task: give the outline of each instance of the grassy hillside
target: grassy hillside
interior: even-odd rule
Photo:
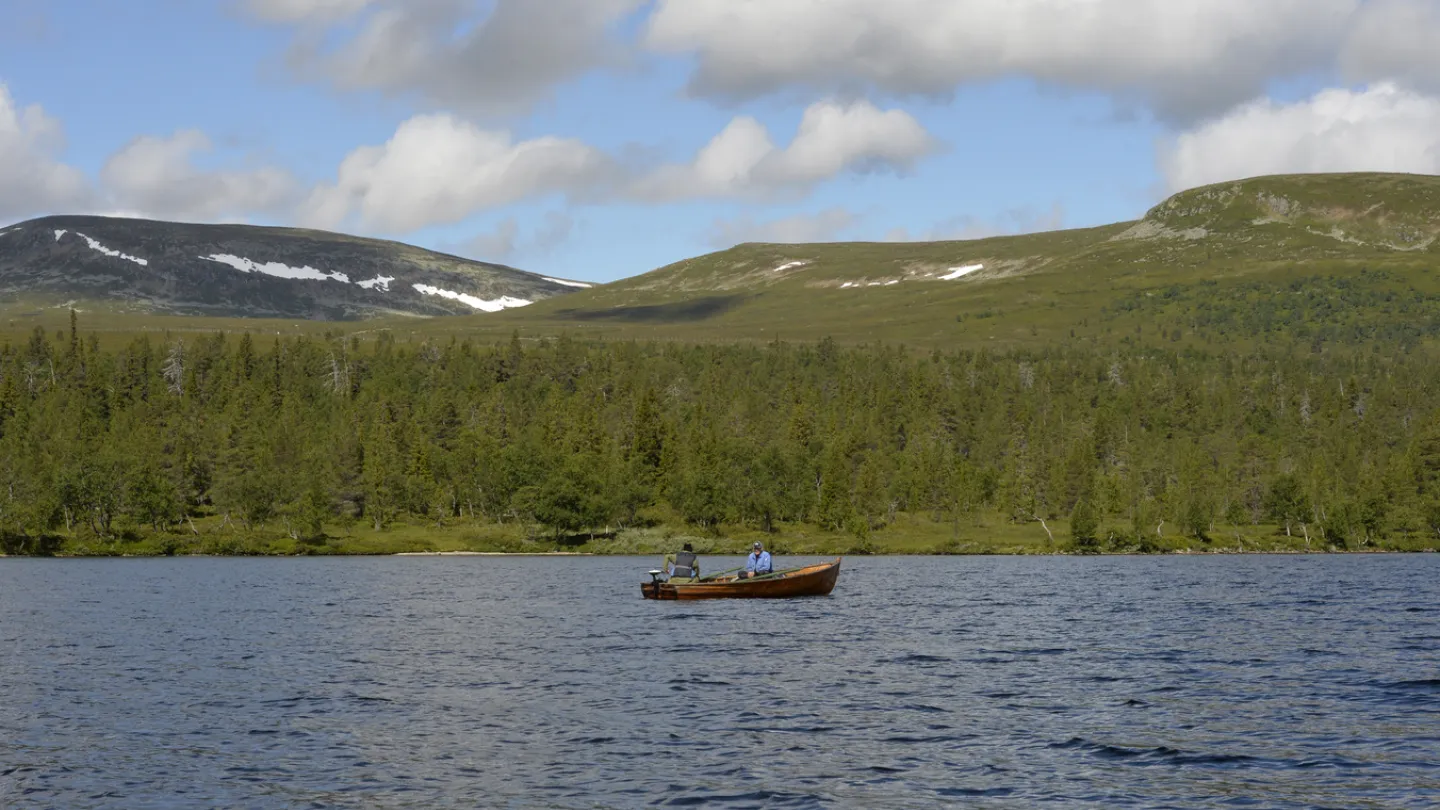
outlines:
[[[719,342],[813,341],[828,336],[842,343],[889,342],[925,348],[1018,348],[1065,344],[1105,348],[1146,345],[1246,348],[1287,342],[1308,348],[1388,340],[1412,346],[1440,336],[1440,178],[1414,175],[1349,174],[1268,177],[1195,189],[1166,200],[1137,221],[1086,229],[977,240],[917,243],[747,244],[680,262],[630,278],[503,312],[439,318],[381,317],[358,323],[139,315],[114,307],[86,305],[81,324],[106,344],[124,344],[134,332],[251,331],[258,335],[390,334],[403,343],[450,338],[506,339],[517,330],[525,339],[564,334],[584,338]],[[65,299],[0,303],[0,340],[23,340],[38,324],[52,332],[69,326]],[[949,279],[955,269],[983,267]]]
[[[1280,336],[1313,341],[1316,332],[1355,335],[1391,323],[1396,315],[1430,318],[1440,314],[1436,269],[1440,264],[1440,178],[1412,175],[1353,174],[1268,177],[1195,189],[1166,200],[1137,221],[1087,229],[978,240],[922,243],[748,244],[684,261],[632,278],[490,318],[471,318],[434,325],[447,331],[590,335],[611,338],[694,340],[813,340],[827,335],[844,342],[886,341],[938,347],[1012,347],[1078,341],[1102,345],[1155,339],[1222,342],[1254,339],[1237,329],[1221,330],[1205,316],[1211,306],[1242,310],[1257,299],[1319,297],[1299,303],[1304,315],[1286,315]],[[1410,302],[1403,310],[1373,308],[1399,299]],[[956,268],[982,268],[946,280]]]

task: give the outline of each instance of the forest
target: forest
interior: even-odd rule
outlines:
[[[623,538],[708,537],[718,549],[737,536],[828,538],[816,550],[895,551],[908,527],[928,526],[937,543],[910,551],[984,550],[986,537],[1025,532],[1043,551],[1140,552],[1196,548],[1351,550],[1440,548],[1440,367],[1423,347],[1391,351],[1311,349],[1308,343],[1214,352],[1191,346],[924,351],[882,345],[844,346],[829,338],[814,344],[693,345],[512,338],[492,345],[455,338],[401,342],[390,334],[263,338],[246,333],[139,335],[105,350],[72,316],[69,333],[36,329],[29,339],[0,347],[0,549],[9,554],[100,553],[332,553],[362,548],[344,538],[446,534],[504,550],[574,548],[649,551]]]

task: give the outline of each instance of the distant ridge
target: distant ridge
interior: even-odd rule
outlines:
[[[891,341],[927,346],[981,345],[990,346],[1044,345],[1075,340],[1114,342],[1160,328],[1174,341],[1209,323],[1212,340],[1242,340],[1238,324],[1250,309],[1287,304],[1282,316],[1294,340],[1333,334],[1358,342],[1400,317],[1366,303],[1403,295],[1407,301],[1440,296],[1440,176],[1358,173],[1262,177],[1187,190],[1156,205],[1142,219],[1089,228],[956,241],[787,244],[746,243],[502,315],[476,328],[551,333],[569,332],[617,339],[656,338],[671,340],[798,340]],[[1340,283],[1341,287],[1304,304],[1303,314],[1279,291],[1296,283],[1302,291]],[[1232,326],[1214,324],[1222,309]]]
[[[155,314],[350,320],[389,315],[436,316],[495,312],[574,292],[590,285],[545,277],[503,265],[474,261],[395,242],[312,230],[242,225],[193,224],[92,216],[50,216],[0,228],[0,303],[58,299]]]

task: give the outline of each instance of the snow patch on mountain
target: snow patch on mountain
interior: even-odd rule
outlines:
[[[792,261],[782,264],[774,269],[772,272],[781,272],[789,269],[801,267],[808,265],[810,262],[802,260]]]
[[[546,277],[542,277],[543,280],[558,284],[585,289],[589,288],[593,285],[586,283]]]
[[[475,309],[490,312],[497,312],[504,309],[527,306],[532,301],[505,296],[494,300],[488,300],[427,285],[414,283],[413,287],[416,291],[426,295],[433,295],[461,302]]]
[[[953,280],[983,269],[984,264],[974,264],[957,267],[952,267],[946,275],[940,276],[940,280]]]
[[[105,255],[133,262],[141,266],[148,266],[148,260],[142,258],[134,257],[117,250],[111,249],[103,245],[96,240],[80,232],[75,234],[85,240],[90,248]]]
[[[129,255],[107,247],[91,237],[77,231],[75,235],[83,239],[91,249],[104,255],[129,261],[142,266],[148,266],[148,260]],[[54,233],[57,243],[69,231],[64,229],[56,229]]]
[[[246,258],[228,254],[215,254],[199,258],[225,264],[243,272],[255,272],[280,278],[296,280],[333,280],[350,284],[348,276],[341,272],[327,273],[308,266],[296,268],[277,262],[258,263]]]
[[[378,287],[381,291],[389,292],[389,284],[396,279],[393,277],[377,276],[376,278],[358,282],[357,285],[366,289],[374,289]]]

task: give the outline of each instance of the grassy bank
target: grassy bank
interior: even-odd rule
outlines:
[[[1106,553],[1299,553],[1440,551],[1440,540],[1417,532],[1399,533],[1356,543],[1334,544],[1295,528],[1289,536],[1277,525],[1215,526],[1204,539],[1153,529],[1137,541],[1124,526],[1114,523],[1101,524],[1096,544],[1084,548],[1073,541],[1067,521],[1017,523],[995,516],[957,524],[901,514],[893,523],[864,537],[828,531],[809,525],[785,525],[775,534],[729,526],[712,533],[681,525],[661,525],[563,537],[542,533],[534,527],[515,524],[394,525],[378,530],[367,524],[327,525],[323,537],[297,539],[282,526],[244,527],[208,520],[185,526],[183,531],[159,532],[133,526],[107,538],[86,532],[4,538],[1,548],[6,555],[74,557],[211,555],[231,556],[382,555],[413,552],[578,553],[605,555],[659,555],[690,542],[699,554],[743,554],[756,539],[778,555],[954,554],[959,555],[1017,555]]]

